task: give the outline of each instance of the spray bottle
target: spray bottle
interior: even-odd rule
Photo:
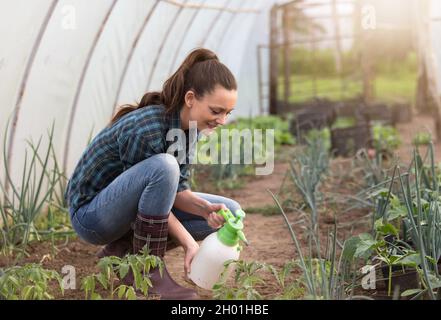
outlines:
[[[213,286],[218,280],[221,274],[224,270],[224,263],[230,259],[237,260],[239,259],[241,247],[238,240],[242,240],[247,246],[248,243],[243,232],[243,220],[246,213],[242,210],[237,210],[234,216],[230,210],[221,209],[217,213],[223,216],[225,220],[224,226],[216,232],[206,237],[200,246],[199,250],[193,259],[191,265],[191,271],[188,276],[198,286],[205,289],[211,290]]]

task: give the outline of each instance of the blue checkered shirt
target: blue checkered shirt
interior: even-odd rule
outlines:
[[[166,153],[168,148],[174,141],[166,141],[166,135],[169,129],[181,128],[180,112],[178,111],[166,116],[164,106],[154,105],[138,109],[123,116],[117,122],[101,131],[91,142],[83,153],[70,179],[64,196],[71,209],[76,210],[93,199],[97,194],[112,182],[115,178],[135,164],[156,154]],[[186,162],[180,165],[180,180],[176,193],[189,189],[188,132],[186,130],[187,145]]]

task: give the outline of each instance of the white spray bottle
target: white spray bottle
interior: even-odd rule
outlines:
[[[221,274],[224,270],[224,263],[229,260],[239,260],[241,247],[239,245],[239,239],[248,245],[248,243],[243,232],[243,219],[245,216],[245,212],[241,210],[237,210],[234,215],[228,210],[221,209],[218,213],[223,216],[226,222],[223,227],[216,232],[206,237],[200,246],[199,250],[193,259],[191,265],[191,271],[188,276],[198,286],[205,289],[211,290],[214,284],[218,281]]]

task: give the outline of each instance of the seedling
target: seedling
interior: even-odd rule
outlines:
[[[140,255],[127,255],[121,258],[115,256],[105,257],[98,262],[98,267],[101,269],[99,273],[88,276],[83,279],[81,288],[85,291],[85,299],[99,300],[103,298],[96,290],[97,282],[103,289],[108,291],[108,299],[114,299],[115,293],[119,299],[124,298],[130,300],[136,300],[136,290],[141,292],[144,296],[148,296],[148,291],[152,284],[149,277],[149,272],[151,268],[159,267],[161,276],[162,276],[163,264],[162,260],[158,257],[149,255],[145,246]],[[117,285],[120,281],[124,281],[125,277],[133,277],[133,281],[134,285],[121,284]]]
[[[27,264],[23,266],[16,266],[5,269],[3,272],[0,272],[0,298],[11,300],[39,300],[54,299],[54,297],[49,290],[49,283],[55,280],[58,284],[58,288],[64,296],[63,280],[56,271],[43,269],[40,265],[34,264]]]
[[[264,280],[264,274],[272,275],[275,281],[271,280],[271,284],[277,286],[273,289],[279,293],[272,297],[274,299],[297,299],[303,297],[304,293],[304,289],[300,285],[298,281],[288,283],[288,279],[296,264],[294,261],[287,262],[281,270],[277,270],[277,268],[270,264],[257,262],[257,261],[248,262],[241,260],[229,260],[224,264],[225,268],[218,281],[213,287],[214,298],[224,300],[262,300],[264,297],[258,289],[269,286],[268,280]],[[227,283],[228,275],[228,271],[230,267],[234,267],[235,273],[234,279],[232,284]]]
[[[432,141],[432,138],[430,133],[428,132],[418,132],[414,137],[412,142],[416,147],[425,145],[429,145]]]

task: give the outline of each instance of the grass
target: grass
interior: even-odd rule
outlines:
[[[359,96],[362,91],[362,83],[357,80],[346,81],[343,85],[340,78],[336,77],[322,77],[317,79],[315,85],[317,96],[335,101],[348,99]],[[291,95],[289,101],[291,103],[295,103],[307,101],[314,97],[314,83],[311,78],[313,77],[301,75],[293,75],[291,78],[290,89]],[[284,94],[284,82],[283,78],[279,78],[279,100],[283,100]]]
[[[374,82],[375,99],[385,102],[394,102],[397,100],[405,100],[414,104],[417,81],[417,74],[407,71],[396,74],[378,74]],[[362,94],[363,88],[361,77],[347,78],[342,80],[336,76],[327,76],[329,77],[318,76],[315,85],[317,97],[326,98],[333,101],[345,100],[358,97]],[[292,75],[290,85],[291,95],[289,101],[291,103],[297,103],[307,101],[314,97],[314,83],[311,76],[299,75]],[[279,100],[284,100],[284,82],[283,77],[279,77]]]
[[[248,214],[261,214],[265,216],[269,216],[279,214],[278,207],[274,205],[264,205],[266,206],[258,207],[252,207],[246,208],[247,215]]]

